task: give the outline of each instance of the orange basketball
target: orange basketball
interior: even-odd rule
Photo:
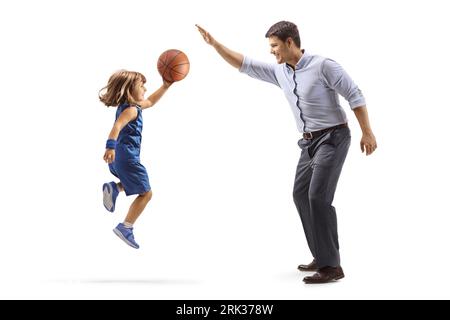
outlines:
[[[169,49],[161,54],[158,60],[157,66],[159,74],[163,77],[163,79],[169,82],[174,82],[179,81],[185,78],[189,71],[190,65],[189,61],[185,53],[179,50],[175,49]]]

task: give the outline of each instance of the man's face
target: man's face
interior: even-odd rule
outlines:
[[[274,36],[270,36],[272,37],[269,37],[269,43],[271,50],[270,49],[271,54],[274,54],[278,64],[285,63],[288,59],[290,50],[289,49],[286,42],[281,41],[278,37]]]

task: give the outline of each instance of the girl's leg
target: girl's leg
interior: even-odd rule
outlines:
[[[133,225],[137,219],[143,211],[150,200],[151,200],[152,196],[152,192],[151,190],[142,194],[138,195],[131,205],[125,220],[124,224],[128,225]]]
[[[150,200],[152,196],[152,190],[149,191],[142,194],[138,195],[131,205],[128,213],[125,219],[124,223],[119,223],[117,227],[112,231],[117,235],[124,241],[133,248],[138,249],[139,247],[134,238],[133,231],[133,225],[144,209]]]

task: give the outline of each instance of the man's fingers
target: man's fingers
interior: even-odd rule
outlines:
[[[210,41],[210,36],[208,32],[204,29],[198,25],[196,23],[195,27],[196,26],[204,39],[208,44],[211,40]]]
[[[204,35],[206,32],[203,28],[196,24],[196,26],[201,34]]]
[[[361,141],[360,144],[360,148],[362,153],[366,152],[366,155],[370,155],[371,154],[376,150],[377,146],[376,141],[375,143],[371,143],[363,141]]]
[[[374,146],[370,145],[366,145],[366,154],[369,155],[373,153],[375,149]]]

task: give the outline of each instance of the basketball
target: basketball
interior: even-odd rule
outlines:
[[[157,67],[159,73],[165,81],[170,82],[174,82],[179,81],[185,78],[189,71],[190,65],[189,61],[185,53],[179,50],[175,49],[169,49],[161,54],[158,60]]]

